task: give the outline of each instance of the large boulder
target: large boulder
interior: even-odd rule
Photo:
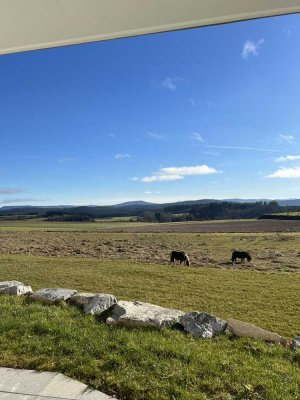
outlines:
[[[233,319],[229,319],[227,322],[227,327],[230,332],[234,335],[241,337],[248,337],[252,338],[266,341],[271,342],[276,342],[286,344],[286,339],[278,334],[261,328],[246,322],[241,321]]]
[[[195,311],[197,312],[192,312],[184,314],[180,319],[181,326],[183,324],[184,329],[192,335],[196,337],[207,338],[212,338],[214,335],[222,333],[225,331],[228,322],[204,312],[199,312]]]
[[[179,323],[180,317],[185,314],[181,311],[173,309],[165,308],[152,304],[135,301],[136,302],[123,301],[119,301],[113,309],[111,317],[107,318],[106,323],[113,325],[123,325],[131,327],[153,327],[161,329],[161,328],[174,326]]]
[[[0,294],[5,294],[21,296],[22,295],[28,295],[32,293],[32,290],[31,286],[25,286],[22,282],[18,281],[3,281],[5,282],[0,282]]]
[[[84,306],[90,302],[95,296],[95,293],[85,292],[81,293],[78,293],[71,297],[70,299],[70,303],[80,306]]]
[[[48,304],[53,304],[62,302],[66,302],[68,300],[78,292],[75,290],[60,288],[46,288],[35,292],[30,296],[30,299]]]
[[[83,306],[85,314],[100,315],[104,312],[112,308],[117,302],[116,298],[113,295],[109,294],[100,293],[96,294],[90,293],[78,293],[71,298],[70,301],[71,302],[78,305]]]

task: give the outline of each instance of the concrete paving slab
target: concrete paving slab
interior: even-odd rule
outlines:
[[[56,373],[39,372],[32,370],[19,370],[11,369],[6,371],[6,372],[3,376],[0,371],[0,390],[5,392],[23,393],[33,395],[38,395],[58,374]]]
[[[49,396],[67,399],[80,399],[80,398],[88,388],[85,384],[79,382],[65,376],[61,374],[57,374],[48,384],[47,386],[40,391],[39,395],[44,396]]]
[[[0,400],[109,400],[113,398],[99,391],[89,389],[86,385],[75,380],[67,377],[60,373],[43,372],[39,372],[32,370],[26,370],[6,368],[0,368]]]
[[[105,394],[101,392],[94,390],[87,390],[80,399],[81,400],[113,400],[113,398],[112,397]]]

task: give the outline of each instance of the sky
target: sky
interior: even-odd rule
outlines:
[[[296,14],[194,29],[0,56],[0,205],[112,204],[134,200],[143,200],[153,202],[169,202],[189,199],[270,198],[300,198],[300,14]]]

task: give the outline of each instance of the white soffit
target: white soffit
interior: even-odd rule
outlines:
[[[188,28],[229,22],[262,17],[279,15],[300,12],[300,0],[0,0],[0,54],[47,48],[102,40]]]

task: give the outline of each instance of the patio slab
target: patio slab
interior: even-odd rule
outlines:
[[[88,386],[73,379],[67,377],[60,373],[44,372],[39,372],[32,370],[26,370],[7,368],[0,368],[0,400],[50,400],[54,399],[77,400],[112,400],[113,398],[99,391],[89,389]]]

